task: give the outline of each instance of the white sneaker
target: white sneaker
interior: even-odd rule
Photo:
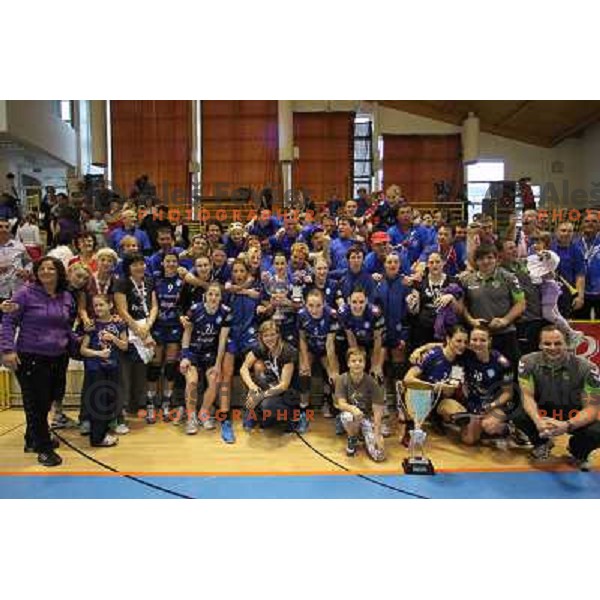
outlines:
[[[117,437],[110,434],[106,434],[103,440],[99,444],[95,444],[96,447],[111,447],[115,446],[119,443],[119,439]]]
[[[207,430],[214,430],[216,427],[216,419],[213,417],[209,417],[204,419],[202,424],[204,429]]]
[[[196,414],[192,414],[188,421],[186,425],[185,432],[188,435],[194,435],[198,433],[198,422]]]
[[[387,438],[391,436],[391,430],[389,424],[385,421],[384,420],[381,424],[381,435],[385,438]]]
[[[114,429],[114,433],[118,435],[125,435],[129,433],[130,431],[129,427],[124,423],[119,423]]]

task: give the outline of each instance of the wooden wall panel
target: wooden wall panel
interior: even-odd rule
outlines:
[[[189,166],[192,142],[191,117],[192,101],[182,100],[167,101],[111,101],[111,124],[113,184],[122,196],[127,197],[136,178],[145,173],[156,186],[159,199],[170,205],[188,205],[191,196]]]
[[[353,145],[354,113],[344,112],[311,112],[309,113],[294,113],[294,143],[299,149],[299,159],[294,162],[293,182],[295,188],[303,190],[309,197],[320,205],[325,204],[334,193],[340,198],[349,198],[352,192],[353,172]]]

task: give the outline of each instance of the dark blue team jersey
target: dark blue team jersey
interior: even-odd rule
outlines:
[[[226,298],[226,303],[230,307],[232,315],[231,325],[229,339],[228,351],[235,353],[245,350],[254,344],[256,340],[256,309],[259,303],[259,299],[254,299],[244,294],[229,293]]]
[[[376,306],[372,304],[367,304],[364,313],[359,317],[353,315],[349,305],[345,305],[338,311],[339,331],[342,336],[347,329],[353,333],[359,345],[365,347],[373,346],[375,330],[380,330],[384,328],[384,319],[380,309]]]
[[[336,300],[340,297],[339,290],[339,283],[335,280],[328,277],[323,288],[318,287],[316,284],[313,287],[317,288],[323,293],[324,299],[326,305],[332,308],[337,309],[337,305]],[[308,293],[309,289],[305,289],[305,292]]]
[[[89,336],[89,343],[88,347],[93,350],[101,350],[109,346],[111,350],[110,356],[107,360],[95,357],[84,358],[85,369],[89,371],[108,370],[114,370],[118,368],[119,362],[119,349],[113,344],[109,342],[105,344],[101,343],[100,336],[101,332],[106,331],[113,334],[118,338],[126,328],[122,322],[116,322],[112,321],[106,322],[101,322],[97,320],[94,323],[94,329],[86,334]]]
[[[303,307],[298,313],[298,326],[300,331],[304,332],[305,339],[310,352],[318,356],[322,356],[326,354],[326,341],[329,334],[337,331],[337,324],[336,311],[325,305],[322,317],[318,319],[311,316],[307,308]]]
[[[458,357],[455,361],[449,361],[444,354],[442,347],[435,347],[426,353],[419,366],[422,372],[419,378],[424,381],[431,383],[435,383],[445,381],[451,378],[460,380],[464,382],[464,369],[462,357]]]
[[[212,280],[216,281],[222,285],[231,279],[231,267],[227,262],[225,264],[219,267],[213,267],[212,274]]]
[[[513,385],[513,371],[509,361],[495,349],[490,352],[490,361],[483,364],[472,351],[465,352],[464,359],[465,375],[468,409],[476,413],[481,408],[482,404],[493,401],[499,394],[504,386]]]
[[[407,315],[406,298],[412,289],[404,285],[402,275],[399,275],[394,278],[385,277],[377,286],[374,297],[374,302],[380,307],[382,312],[385,316],[386,334],[386,342],[390,345],[397,345],[400,341],[408,339],[408,329],[406,323]]]
[[[147,267],[153,276],[160,276],[162,273],[162,264],[166,253],[161,250],[155,253],[146,259]],[[183,248],[177,247],[173,247],[168,253],[170,254],[175,253],[178,257],[183,252]]]
[[[217,354],[219,338],[222,328],[231,328],[232,320],[231,310],[225,305],[221,304],[214,314],[209,313],[204,303],[197,303],[192,305],[187,315],[193,325],[193,330],[190,345],[191,350],[197,355]]]
[[[171,327],[179,324],[179,319],[181,315],[180,299],[184,284],[183,280],[177,275],[173,277],[159,277],[155,279],[155,289],[157,296],[159,311],[155,326]]]

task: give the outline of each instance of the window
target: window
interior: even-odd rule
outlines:
[[[359,188],[366,188],[368,193],[371,193],[373,172],[372,141],[372,118],[368,115],[357,114],[354,121],[354,146],[353,169],[353,197],[357,197]]]
[[[501,161],[482,161],[476,163],[467,165],[466,170],[468,209],[468,220],[471,221],[474,215],[483,211],[483,201],[488,193],[491,182],[504,181],[504,163]]]
[[[72,101],[68,100],[61,100],[60,103],[61,119],[66,122],[72,125]]]

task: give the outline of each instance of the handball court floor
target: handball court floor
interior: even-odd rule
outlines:
[[[19,408],[0,411],[0,498],[212,498],[386,499],[507,498],[600,498],[600,456],[596,457],[593,472],[577,472],[564,461],[564,445],[559,443],[553,452],[553,459],[542,467],[535,468],[527,461],[527,449],[504,450],[488,447],[467,448],[448,438],[429,433],[427,447],[437,471],[435,477],[407,476],[402,472],[401,462],[408,452],[399,444],[397,432],[386,440],[387,461],[380,464],[371,463],[362,449],[355,458],[345,456],[345,437],[334,435],[334,422],[317,416],[307,433],[303,435],[254,430],[250,435],[244,432],[239,422],[235,423],[237,444],[227,445],[221,441],[219,431],[201,431],[195,436],[186,436],[181,428],[165,422],[148,427],[140,418],[130,420],[131,433],[121,437],[119,445],[113,448],[92,448],[76,428],[60,430],[62,465],[49,470],[38,464],[36,455],[23,453],[24,414]]]

